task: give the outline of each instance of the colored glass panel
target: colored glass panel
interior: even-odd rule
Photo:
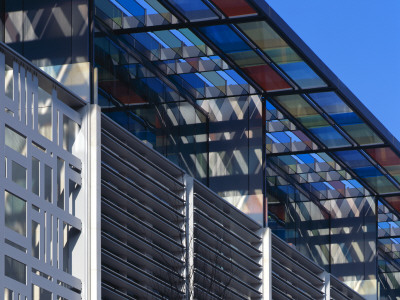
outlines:
[[[362,145],[379,144],[383,142],[371,128],[366,124],[362,120],[349,106],[345,104],[343,100],[334,92],[328,92],[324,93],[320,93],[308,94],[331,118],[345,130],[345,132],[351,136],[358,144]]]
[[[181,34],[191,43],[204,53],[206,52],[206,48],[207,48],[204,42],[197,37],[190,29],[184,28],[185,29],[180,29],[179,32]]]
[[[209,26],[200,28],[200,31],[208,38],[218,47],[224,52],[241,67],[253,66],[258,65],[262,65],[266,63],[256,53],[244,40],[227,25],[218,25],[216,26]]]
[[[262,88],[266,91],[289,89],[291,88],[289,84],[268,65],[263,65],[259,66],[255,66],[247,67],[242,68],[244,72],[248,75]]]
[[[191,90],[191,87],[195,88],[200,94],[204,96],[205,94],[205,82],[199,78],[196,74],[190,73],[186,74],[176,75],[171,76],[174,77],[178,83],[179,83],[184,87],[189,90]]]
[[[367,124],[363,123],[364,124],[356,124],[347,126],[343,126],[343,128],[358,144],[363,145],[383,144],[383,142],[377,135]]]
[[[158,31],[154,32],[154,34],[169,47],[175,51],[179,51],[181,49],[182,45],[182,41],[181,41],[174,35],[169,31]]]
[[[388,147],[384,148],[367,149],[365,150],[371,157],[388,171],[396,180],[400,182],[400,157]]]
[[[309,67],[281,37],[265,22],[258,21],[260,22],[252,22],[239,24],[238,27],[259,47],[278,65],[302,88],[310,88],[327,86],[325,82]]]
[[[145,15],[145,9],[134,0],[117,0],[117,2],[133,16],[135,16],[140,22],[144,23]]]
[[[203,76],[211,83],[221,91],[224,93],[226,93],[226,80],[219,75],[218,73],[214,71],[209,71],[211,72],[202,72],[201,75]]]
[[[303,61],[295,62],[290,63],[280,64],[280,66],[298,85],[302,88],[311,88],[322,87],[327,86],[321,78]]]
[[[328,127],[324,127],[310,128],[310,131],[328,147],[332,148],[337,147],[341,147],[350,145],[348,141],[345,139],[343,137],[336,129],[331,126],[326,126]]]
[[[400,212],[400,196],[393,196],[391,197],[386,197],[384,198],[393,208],[399,212]]]
[[[347,151],[338,151],[334,153],[345,163],[361,178],[374,189],[377,193],[386,193],[397,192],[398,190],[393,183],[388,180],[377,168],[370,163],[364,155],[360,152],[356,150],[351,150]]]
[[[299,120],[300,123],[309,130],[328,147],[341,147],[350,145],[350,143],[334,128],[310,105],[305,99],[298,95],[289,95],[287,96],[280,96],[275,98],[289,113]]]
[[[200,31],[208,38],[223,51],[227,53],[243,52],[251,50],[248,44],[247,44],[227,25],[217,25],[215,26],[200,27]]]
[[[217,17],[203,1],[199,0],[171,0],[170,3],[174,6],[179,9],[179,10],[185,17],[191,21],[195,21],[213,19],[217,18]]]
[[[234,0],[236,1],[228,0],[212,0],[212,1],[225,15],[229,17],[236,16],[248,15],[252,14],[256,14],[256,11],[244,0]]]

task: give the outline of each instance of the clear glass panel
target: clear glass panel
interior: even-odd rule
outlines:
[[[32,300],[52,300],[52,293],[44,289],[33,284],[32,285]]]
[[[366,145],[383,144],[383,142],[379,137],[367,124],[363,123],[364,124],[358,124],[342,126],[345,131],[359,144],[362,145]]]
[[[27,181],[27,169],[19,164],[13,161],[12,162],[12,181],[19,185],[25,189],[26,189]]]
[[[328,207],[332,214],[331,223],[331,268],[330,272],[336,277],[341,279],[352,288],[365,294],[371,294],[366,299],[376,299],[377,247],[376,208],[375,199],[368,197],[359,197],[357,198],[336,199],[331,201],[327,201],[325,205]]]
[[[26,138],[18,133],[12,129],[6,126],[5,129],[5,144],[9,147],[13,149],[23,155],[26,156],[27,149],[27,145]]]
[[[45,165],[45,179],[44,177],[45,182],[44,183],[45,187],[44,196],[46,201],[51,202],[52,202],[52,185],[53,187],[52,181],[53,183],[52,176],[52,168],[47,165]]]
[[[26,265],[6,255],[5,256],[5,275],[23,284],[26,284]]]
[[[63,148],[68,151],[72,153],[72,150],[76,140],[79,130],[79,125],[68,117],[64,115],[63,118]]]
[[[39,86],[38,91],[38,127],[39,133],[50,140],[52,140],[52,100],[51,95],[41,88]]]
[[[9,228],[13,230],[22,235],[26,236],[26,201],[12,194],[5,190],[5,225]]]
[[[33,157],[32,158],[32,192],[37,195],[39,196],[40,190],[40,162],[37,158]]]
[[[34,221],[32,221],[32,256],[38,259],[40,259],[40,224]]]
[[[6,64],[5,67],[5,93],[8,98],[13,99],[13,87],[14,83],[13,72],[13,68],[10,66]]]

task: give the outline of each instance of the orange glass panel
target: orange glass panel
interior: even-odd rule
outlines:
[[[266,91],[281,90],[287,89],[291,89],[291,86],[277,73],[268,65],[260,65],[256,66],[244,67],[241,69],[248,75],[262,88]]]
[[[228,17],[245,15],[256,14],[256,11],[244,0],[212,0],[213,3]]]

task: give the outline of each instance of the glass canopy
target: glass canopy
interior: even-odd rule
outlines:
[[[399,241],[400,193],[400,144],[366,109],[356,98],[275,13],[263,0],[96,0],[97,31],[95,36],[96,64],[99,68],[99,94],[104,95],[103,106],[118,119],[122,108],[129,111],[133,119],[126,122],[131,129],[158,147],[160,139],[152,137],[144,128],[158,128],[163,124],[173,128],[178,124],[185,127],[178,134],[172,129],[172,137],[163,143],[166,155],[181,159],[183,167],[196,169],[191,174],[209,179],[208,184],[213,187],[240,186],[220,193],[245,211],[256,216],[304,253],[365,295],[376,293],[379,280],[383,290],[390,294],[400,287]],[[179,158],[178,147],[183,147],[187,152]],[[129,55],[132,48],[139,55]],[[256,183],[258,177],[262,177],[263,183]],[[353,276],[347,272],[353,267]]]

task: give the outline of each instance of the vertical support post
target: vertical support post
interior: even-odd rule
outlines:
[[[325,298],[323,299],[329,300],[331,299],[330,294],[330,278],[331,274],[325,271],[322,275],[323,277],[324,275],[325,282],[324,286],[324,290]]]
[[[86,184],[86,194],[88,201],[86,201],[86,214],[85,219],[87,229],[83,228],[83,233],[87,235],[86,253],[85,261],[82,261],[82,265],[86,263],[86,268],[85,277],[86,287],[83,287],[83,299],[101,299],[101,251],[100,236],[101,232],[100,209],[101,201],[100,197],[101,193],[101,169],[100,165],[101,157],[101,110],[98,105],[92,104],[85,107],[83,112],[84,116],[84,120],[83,124],[86,123],[87,128],[86,132],[87,148],[86,162],[87,166],[86,180],[82,185]]]
[[[193,178],[186,174],[184,175],[185,189],[185,217],[185,237],[186,251],[185,255],[186,257],[185,261],[186,265],[185,288],[186,299],[190,300],[194,299],[194,201],[193,182]]]
[[[261,233],[262,237],[262,254],[263,252],[262,261],[263,270],[262,273],[262,289],[263,299],[268,300],[272,300],[272,245],[271,228],[263,228]]]

